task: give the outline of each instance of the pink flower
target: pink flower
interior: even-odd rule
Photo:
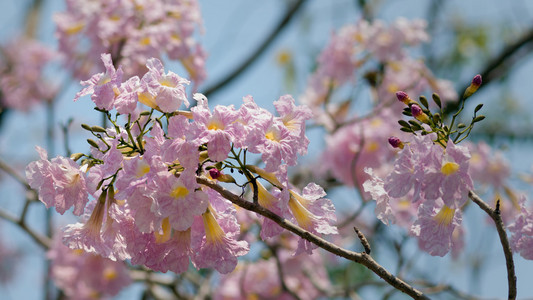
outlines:
[[[198,190],[198,184],[197,184],[194,170],[185,170],[179,174],[179,178],[168,172],[162,172],[157,174],[148,185],[148,188],[152,190],[151,196],[157,206],[157,212],[164,218],[168,217],[172,228],[181,231],[187,230],[192,224],[195,216],[199,216],[207,210],[208,200],[207,195],[202,190]]]
[[[290,133],[296,137],[296,140],[299,145],[296,147],[299,154],[303,155],[307,154],[307,149],[309,141],[305,135],[305,121],[312,117],[312,112],[308,107],[304,106],[295,106],[295,102],[291,95],[284,95],[279,98],[279,100],[275,101],[274,104],[283,124],[289,129]]]
[[[104,222],[107,218],[106,208],[107,194],[103,192],[98,198],[98,200],[91,202],[88,207],[88,211],[93,211],[89,214],[85,214],[83,219],[86,220],[82,223],[69,224],[63,228],[63,243],[72,249],[79,249],[89,253],[97,254],[103,257],[115,260],[117,260],[113,252],[113,246],[114,240],[103,240],[102,231]]]
[[[111,58],[111,54],[102,54],[101,58],[106,69],[106,73],[99,73],[94,75],[88,80],[81,82],[82,86],[87,86],[75,95],[74,101],[76,101],[82,96],[91,94],[91,100],[95,103],[98,108],[110,111],[114,106],[115,98],[119,93],[119,88],[122,82],[123,71],[120,66],[116,71]]]
[[[190,229],[183,231],[172,230],[169,223],[168,218],[163,220],[159,228],[152,232],[148,233],[141,233],[133,229],[127,237],[128,243],[128,250],[132,256],[131,260],[133,264],[143,265],[155,271],[164,272],[171,271],[180,274],[188,270],[189,264],[189,259],[192,254],[190,246]]]
[[[0,89],[2,93],[0,100],[3,107],[24,111],[28,111],[35,105],[51,100],[57,91],[58,84],[54,82],[50,82],[44,75],[44,70],[47,65],[58,57],[57,53],[35,40],[20,37],[10,41],[5,45],[1,47],[2,57],[2,61],[0,61]]]
[[[431,200],[441,197],[446,205],[452,208],[457,208],[463,205],[468,198],[468,191],[473,188],[473,182],[468,172],[470,155],[468,148],[456,145],[449,139],[445,151],[438,157],[438,161],[436,165],[432,164],[428,165],[427,171],[425,173],[423,178],[420,178],[424,185],[422,191],[426,199]]]
[[[384,224],[388,225],[391,223],[399,225],[405,228],[410,228],[417,214],[418,207],[421,202],[420,201],[413,203],[411,199],[413,199],[413,191],[412,189],[405,195],[399,198],[392,197],[384,190],[384,182],[377,176],[373,174],[372,169],[364,169],[372,178],[363,183],[364,190],[371,195],[372,199],[376,200],[375,214]]]
[[[103,298],[116,295],[120,291],[131,283],[127,267],[123,262],[115,262],[105,258],[79,250],[72,250],[65,246],[61,242],[61,235],[57,234],[53,245],[46,256],[51,260],[50,265],[50,274],[54,282],[65,294],[68,297],[79,299],[88,299]]]
[[[433,134],[422,136],[417,136],[403,149],[399,152],[399,156],[394,163],[394,169],[386,178],[384,182],[384,187],[390,197],[399,198],[405,196],[411,189],[415,189],[413,202],[417,202],[422,199],[426,199],[425,194],[420,194],[424,191],[424,187],[427,182],[425,178],[427,171],[434,165],[439,164],[439,157],[442,157],[442,147],[434,144],[433,140],[437,137]],[[434,191],[429,188],[428,191]]]
[[[197,169],[199,160],[199,156],[198,147],[205,142],[205,140],[197,137],[197,133],[199,130],[196,123],[190,123],[186,117],[182,115],[179,115],[169,118],[168,125],[168,137],[162,146],[162,160],[170,164],[178,162],[182,166],[185,168]]]
[[[263,207],[275,213],[280,216],[283,216],[282,209],[282,205],[287,205],[287,203],[270,192],[261,184],[258,180],[256,183],[258,188],[258,203]],[[283,232],[283,228],[278,225],[275,222],[268,218],[263,218],[261,229],[261,234],[260,232],[261,239],[265,240],[272,237],[276,236]],[[278,192],[277,195],[282,193]]]
[[[426,201],[420,205],[418,213],[418,218],[411,228],[410,233],[418,238],[418,242],[420,249],[427,252],[431,255],[436,256],[444,256],[452,249],[452,235],[454,231],[460,224],[462,220],[462,215],[460,209],[454,209],[446,206],[440,198],[434,201]]]
[[[193,262],[197,268],[214,268],[222,274],[227,274],[234,270],[237,265],[237,257],[247,254],[249,250],[249,246],[247,242],[237,240],[240,231],[240,227],[235,217],[235,210],[230,202],[220,199],[216,204],[217,198],[220,198],[216,192],[211,192],[211,201],[215,200],[214,206],[218,206],[218,210],[214,208],[211,204],[201,217],[196,217],[192,229],[192,248],[194,253]]]
[[[284,299],[288,300],[294,298],[289,293],[283,290],[280,282],[276,258],[279,258],[285,283],[290,290],[298,295],[299,299],[305,300],[318,299],[324,296],[322,292],[328,290],[331,284],[328,279],[324,261],[319,253],[308,255],[293,255],[294,249],[291,247],[297,238],[293,235],[289,234],[285,234],[277,240],[275,245],[276,253],[264,259],[248,263],[242,262],[236,270],[229,274],[221,276],[221,282],[215,289],[214,300],[235,299],[244,300],[253,298],[266,299]]]
[[[239,116],[239,113],[235,110],[233,106],[225,106],[217,105],[211,113],[207,103],[207,98],[200,94],[195,94],[194,98],[198,101],[198,105],[192,108],[194,122],[199,125],[198,138],[206,141],[207,143],[209,157],[214,161],[222,161],[226,159],[231,148],[231,143],[234,139],[234,123]]]
[[[379,220],[381,220],[384,224],[389,225],[390,220],[394,223],[395,219],[390,203],[389,204],[390,199],[388,194],[385,190],[383,181],[378,177],[374,175],[372,169],[368,168],[364,168],[366,173],[372,177],[363,183],[363,188],[365,192],[370,193],[371,197],[376,201],[375,214]]]
[[[47,153],[43,148],[36,147],[41,159],[30,163],[26,168],[26,177],[30,186],[38,191],[39,196],[39,200],[43,202],[47,208],[54,206],[59,213],[62,214],[71,207],[74,206],[73,214],[77,215],[81,215],[88,200],[88,194],[86,185],[85,174],[80,167],[72,159],[59,156],[48,162]]]
[[[118,113],[126,115],[129,114],[133,114],[137,106],[138,100],[138,94],[141,86],[139,77],[135,76],[130,78],[125,82],[118,88],[118,94],[116,97],[114,105]]]
[[[519,201],[520,203],[521,211],[514,223],[508,226],[509,231],[512,233],[511,239],[510,241],[512,250],[519,253],[524,258],[529,260],[533,260],[533,215],[530,210],[525,207],[525,196],[522,195]]]
[[[348,186],[356,186],[360,187],[369,177],[364,171],[365,167],[373,168],[376,174],[389,173],[388,169],[383,167],[395,156],[396,152],[392,149],[388,143],[388,139],[391,133],[396,133],[397,125],[391,112],[383,110],[380,114],[371,119],[363,120],[341,127],[333,134],[326,137],[326,143],[327,147],[324,151],[317,169],[323,172],[328,171],[338,180]],[[400,137],[401,133],[397,132]]]
[[[260,119],[255,123],[253,125],[254,129],[249,140],[252,143],[248,145],[249,152],[262,154],[262,160],[265,164],[265,170],[268,172],[273,172],[284,162],[291,166],[297,165],[297,152],[301,148],[295,138],[279,119],[272,117],[268,119]]]
[[[476,144],[469,144],[467,145],[470,151],[471,155],[469,166],[469,172],[472,178],[476,183],[480,183],[484,186],[490,187],[496,189],[500,189],[505,186],[505,182],[510,176],[510,167],[508,162],[500,151],[493,151],[489,145],[483,142]]]
[[[327,198],[323,198],[326,194],[322,188],[314,183],[309,183],[303,190],[301,195],[293,190],[290,190],[290,198],[288,204],[289,209],[299,226],[308,231],[317,234],[338,234],[337,228],[334,225],[336,221],[335,209],[331,201]],[[316,246],[310,243],[306,240],[300,239],[296,255],[306,251],[309,255]]]
[[[159,109],[163,112],[175,112],[183,103],[188,107],[189,103],[186,96],[184,84],[189,84],[189,81],[179,76],[171,71],[164,73],[164,67],[160,60],[156,58],[150,58],[146,65],[149,70],[142,78],[142,91],[139,92],[138,98],[140,102],[150,107]]]
[[[54,20],[57,26],[57,33],[60,51],[65,57],[67,66],[71,69],[77,77],[85,77],[92,72],[96,72],[99,53],[109,53],[115,58],[121,58],[120,64],[124,66],[124,71],[127,76],[141,76],[146,70],[145,63],[151,57],[160,58],[167,56],[173,60],[180,60],[189,73],[190,77],[198,84],[205,78],[205,53],[195,38],[197,29],[201,29],[202,20],[197,0],[183,1],[109,1],[97,0],[89,2],[81,0],[66,0],[66,11],[55,15]]]

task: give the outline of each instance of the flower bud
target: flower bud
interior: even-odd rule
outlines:
[[[398,91],[397,93],[396,91],[396,96],[399,101],[405,103],[403,104],[409,105],[411,103],[415,103],[408,95],[408,94],[402,91]]]
[[[482,83],[482,78],[480,74],[479,74],[475,76],[474,77],[470,85],[465,91],[463,97],[464,98],[466,98],[470,96],[477,91],[480,86]]]
[[[211,168],[213,169],[209,169],[209,174],[212,179],[216,179],[222,175],[221,171],[215,168]]]
[[[395,137],[390,137],[388,140],[389,144],[394,148],[398,148],[402,149],[404,148],[404,144],[403,143],[399,138]]]
[[[424,123],[429,123],[429,118],[422,110],[417,104],[413,104],[412,106],[411,104],[411,112],[413,116],[414,117],[418,120]]]

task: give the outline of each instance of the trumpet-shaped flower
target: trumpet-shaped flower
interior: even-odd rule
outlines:
[[[453,232],[460,224],[462,220],[462,215],[460,210],[451,208],[445,205],[441,198],[434,201],[426,201],[419,206],[418,217],[411,228],[410,233],[418,238],[418,244],[421,249],[434,256],[444,256],[451,250],[453,241]]]
[[[239,132],[235,132],[234,123],[239,116],[239,113],[235,110],[233,106],[225,106],[217,105],[211,113],[207,103],[207,98],[200,94],[195,94],[194,97],[198,102],[197,106],[191,109],[195,123],[198,124],[198,138],[206,141],[207,143],[209,157],[215,161],[222,161],[228,157],[228,154],[231,148],[231,143],[236,135],[240,134]]]
[[[533,260],[533,214],[530,210],[525,207],[525,198],[523,195],[519,201],[520,203],[521,211],[516,220],[513,224],[509,225],[508,228],[512,235],[510,242],[513,251],[518,252],[524,258],[529,260]]]
[[[274,102],[275,107],[280,116],[281,121],[293,136],[295,136],[298,144],[296,147],[299,154],[304,156],[307,152],[309,141],[305,134],[305,121],[312,117],[312,112],[307,106],[296,106],[293,98],[289,95],[284,95]]]
[[[331,200],[324,198],[326,194],[322,188],[314,183],[309,183],[303,190],[301,195],[295,191],[291,190],[288,205],[289,209],[299,226],[310,232],[318,234],[338,234],[337,228],[333,225],[336,221],[335,210]],[[304,239],[300,239],[296,255],[305,252],[311,254],[313,249],[317,247]]]
[[[198,185],[196,182],[194,170],[186,170],[180,174],[178,179],[175,175],[168,172],[161,172],[148,184],[148,188],[153,190],[152,196],[157,206],[157,212],[164,218],[168,217],[172,228],[181,231],[187,230],[192,224],[195,216],[199,216],[206,211],[208,203],[207,195],[203,191],[198,189]]]
[[[61,234],[56,234],[51,248],[46,255],[50,260],[50,275],[55,284],[64,292],[67,297],[79,299],[90,299],[103,298],[116,295],[120,290],[130,284],[131,281],[127,267],[123,262],[113,261],[94,254],[88,253],[81,250],[76,250],[70,249],[61,243]]]
[[[191,83],[187,80],[170,71],[165,74],[163,65],[159,59],[155,58],[149,58],[146,65],[149,70],[142,78],[142,90],[139,92],[138,97],[139,101],[150,107],[159,109],[163,112],[173,112],[179,109],[182,104],[185,104],[188,108],[189,104],[185,91],[185,84]]]
[[[43,202],[47,208],[54,206],[59,213],[62,214],[71,207],[74,206],[74,215],[81,215],[88,200],[88,195],[85,177],[85,174],[80,166],[75,163],[72,159],[59,156],[48,161],[46,149],[35,147],[41,159],[30,163],[26,168],[26,177],[30,186],[39,192],[39,200]]]
[[[424,175],[424,177],[419,179],[424,185],[422,191],[426,199],[431,200],[441,197],[446,205],[452,208],[457,208],[463,205],[468,198],[468,191],[473,188],[473,182],[468,172],[470,155],[468,148],[456,145],[449,139],[445,151],[440,154],[436,165],[430,165]]]
[[[75,95],[74,101],[76,101],[82,96],[92,94],[91,99],[99,109],[110,110],[114,107],[115,98],[119,93],[119,88],[122,82],[123,72],[121,66],[116,71],[111,58],[111,54],[102,54],[101,58],[106,69],[106,73],[99,73],[94,75],[88,80],[81,82],[82,86],[87,86]]]
[[[232,204],[221,198],[215,191],[208,191],[211,203],[201,217],[196,217],[191,232],[192,236],[193,262],[197,268],[214,268],[221,273],[226,274],[234,270],[237,265],[237,257],[247,254],[249,250],[249,246],[247,242],[237,240],[240,232],[240,227],[235,216],[236,212]]]

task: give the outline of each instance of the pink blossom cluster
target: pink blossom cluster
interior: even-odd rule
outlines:
[[[512,235],[510,242],[512,250],[519,253],[524,258],[529,260],[533,260],[533,213],[531,208],[526,207],[526,200],[524,196],[521,196],[519,200],[520,212],[514,223],[509,225],[508,228]]]
[[[66,64],[74,73],[76,77],[83,78],[99,70],[99,53],[110,53],[116,61],[125,66],[124,71],[127,76],[138,75],[144,73],[147,59],[153,57],[160,58],[165,55],[172,60],[180,60],[190,77],[196,84],[200,84],[206,77],[204,65],[206,57],[206,53],[194,37],[196,29],[201,26],[202,22],[199,6],[197,0],[138,0],[134,1],[124,0],[105,1],[101,0],[66,0],[66,11],[55,15],[60,52],[66,57]]]
[[[383,65],[383,74],[370,80],[371,86],[376,88],[376,97],[378,102],[383,103],[393,104],[396,90],[404,90],[414,94],[419,94],[429,89],[438,92],[444,100],[455,100],[457,96],[452,85],[449,81],[436,78],[421,60],[416,59],[409,54],[408,48],[429,40],[429,36],[425,33],[426,22],[422,20],[408,20],[403,17],[388,25],[379,20],[371,22],[364,20],[344,27],[333,33],[330,41],[318,58],[318,67],[311,77],[304,93],[299,100],[313,109],[317,121],[330,129],[334,127],[333,122],[343,121],[343,116],[335,114],[343,106],[328,99],[332,94],[342,86],[349,82],[354,86],[355,74],[365,72],[373,77],[375,72],[368,72],[375,65]],[[332,120],[332,113],[336,120]]]
[[[461,236],[460,231],[460,225],[462,217],[461,209],[468,199],[468,192],[474,187],[469,171],[470,152],[467,147],[454,144],[450,138],[445,147],[437,142],[436,133],[420,136],[414,136],[410,142],[404,142],[405,146],[398,154],[393,169],[384,180],[373,174],[372,170],[366,170],[372,178],[363,184],[364,189],[376,200],[376,216],[386,224],[390,222],[401,224],[410,228],[410,233],[418,238],[420,248],[432,255],[443,256],[449,252],[454,247],[462,244],[456,238]]]
[[[36,105],[52,99],[56,92],[57,86],[45,79],[45,67],[52,61],[58,58],[57,54],[46,46],[34,40],[26,38],[16,38],[1,47],[0,72],[0,89],[2,94],[0,97],[0,104],[4,107],[17,110],[27,111]]]
[[[281,281],[282,279],[290,291],[298,295],[300,299],[316,299],[324,295],[322,291],[327,290],[331,287],[325,267],[323,259],[318,252],[311,255],[293,255],[296,239],[294,235],[282,234],[277,240],[278,245],[271,248],[276,250],[266,250],[264,257],[252,263],[241,262],[233,273],[222,276],[219,285],[215,290],[214,299],[293,299],[292,295],[283,289]],[[273,257],[271,251],[276,251]]]
[[[87,253],[80,249],[76,250],[70,249],[61,243],[61,233],[58,233],[51,248],[47,254],[47,258],[50,259],[50,275],[56,286],[60,288],[68,299],[78,299],[82,300],[99,299],[108,299],[115,295],[122,289],[131,283],[127,266],[122,262],[113,261],[94,254]]]
[[[347,186],[354,186],[360,188],[365,181],[369,178],[368,174],[363,171],[365,167],[373,168],[376,173],[385,176],[390,170],[389,163],[394,157],[397,151],[391,148],[386,139],[392,134],[399,136],[403,136],[401,131],[397,130],[396,116],[388,109],[384,109],[375,116],[345,125],[326,137],[326,148],[322,154],[321,167],[321,172],[327,172],[335,179]]]
[[[26,174],[30,186],[39,191],[39,199],[49,207],[54,206],[60,214],[74,206],[74,213],[82,216],[81,222],[65,226],[63,242],[73,249],[78,249],[114,260],[130,260],[132,264],[143,265],[157,271],[182,273],[188,269],[190,262],[197,268],[213,268],[222,273],[230,273],[237,265],[237,258],[249,252],[249,244],[240,238],[240,228],[234,205],[214,190],[199,182],[236,181],[227,172],[239,171],[245,175],[260,205],[298,224],[303,228],[316,234],[336,234],[334,207],[321,187],[313,183],[308,184],[301,192],[288,183],[287,167],[296,165],[298,156],[306,154],[308,142],[305,132],[305,121],[311,117],[310,109],[295,105],[293,98],[287,95],[274,102],[278,117],[257,105],[251,96],[245,97],[242,106],[236,110],[233,105],[209,107],[205,96],[198,94],[193,95],[198,104],[189,111],[177,110],[183,104],[188,104],[183,84],[188,82],[172,72],[165,73],[161,62],[155,58],[148,59],[148,72],[140,79],[136,76],[123,80],[122,68],[115,69],[108,54],[101,56],[107,72],[97,74],[82,83],[85,87],[75,98],[89,94],[98,108],[105,111],[113,127],[105,129],[86,125],[98,140],[91,141],[91,154],[76,154],[75,159],[82,159],[79,166],[72,158],[56,157],[49,162],[45,150],[38,148],[41,159],[27,165]],[[268,238],[278,235],[282,230],[275,222],[264,219],[261,236]],[[124,127],[119,126],[108,111],[115,109],[129,120]],[[315,246],[301,239],[296,252],[311,253]],[[259,155],[262,167],[246,164],[246,155]],[[136,107],[144,105],[152,110],[140,113]],[[262,185],[273,186],[270,190]]]

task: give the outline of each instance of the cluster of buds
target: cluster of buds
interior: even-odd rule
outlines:
[[[436,142],[445,147],[448,140],[452,139],[454,143],[459,143],[467,137],[473,128],[475,123],[482,121],[486,117],[482,115],[476,115],[484,104],[479,104],[474,110],[474,115],[468,126],[463,123],[459,123],[454,127],[457,116],[462,112],[466,98],[470,97],[478,89],[481,84],[481,75],[476,75],[472,81],[471,85],[465,91],[462,101],[462,106],[453,116],[450,125],[444,124],[442,118],[442,103],[439,95],[434,93],[431,98],[441,111],[436,113],[431,113],[428,101],[425,96],[420,96],[418,102],[410,98],[408,94],[400,90],[396,94],[398,101],[403,103],[408,106],[402,111],[402,114],[414,118],[408,121],[402,120],[397,121],[401,126],[401,131],[413,133],[420,132],[423,136],[432,133],[437,134]],[[395,140],[390,144],[396,148],[399,144]]]

